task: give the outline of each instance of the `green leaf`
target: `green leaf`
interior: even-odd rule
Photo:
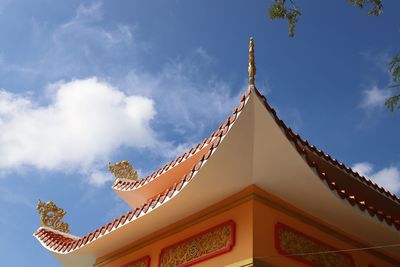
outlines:
[[[398,54],[399,55],[395,55],[388,64],[388,68],[391,73],[393,81],[396,82],[400,81],[400,55]]]
[[[290,1],[293,7],[289,8],[288,9],[285,5],[286,0],[275,0],[275,2],[269,9],[269,17],[272,19],[287,19],[288,23],[288,33],[289,37],[294,37],[294,35],[295,27],[298,21],[298,17],[302,14],[301,13],[295,6],[292,0]]]
[[[391,112],[393,112],[395,108],[400,109],[400,93],[399,95],[395,95],[391,97],[386,100],[385,105]]]
[[[294,33],[296,24],[297,24],[298,18],[301,14],[300,10],[294,9],[287,14],[288,24],[289,37],[294,37]]]
[[[400,56],[399,54],[394,56],[393,57],[389,63],[388,62],[388,67],[391,72],[392,70],[396,64],[400,63]]]
[[[394,81],[399,81],[400,79],[400,66],[398,66],[395,68],[394,69],[392,73],[392,77]]]
[[[286,15],[287,11],[282,2],[277,2],[271,6],[269,10],[269,17],[272,19],[282,19],[286,18]]]
[[[368,11],[368,15],[373,16],[378,16],[382,14],[383,13],[383,9],[382,0],[348,0],[349,3],[352,4],[361,9],[368,5],[372,5],[372,8]]]

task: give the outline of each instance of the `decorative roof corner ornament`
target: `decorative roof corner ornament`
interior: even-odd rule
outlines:
[[[109,163],[109,169],[114,175],[116,179],[120,179],[120,178],[133,180],[137,180],[139,179],[137,171],[135,170],[129,162],[124,160],[125,161],[118,162],[114,164]]]
[[[255,81],[256,69],[255,65],[254,46],[254,41],[253,37],[250,37],[249,46],[249,62],[248,69],[249,81],[249,85],[255,85]]]
[[[67,214],[66,213],[63,209],[58,207],[53,201],[43,202],[40,199],[37,205],[37,210],[40,215],[41,215],[40,221],[40,225],[44,227],[48,227],[61,232],[68,233],[70,232],[68,223],[62,222],[63,217]]]

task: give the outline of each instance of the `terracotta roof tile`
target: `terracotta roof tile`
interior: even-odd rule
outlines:
[[[82,237],[79,241],[78,239],[77,246],[78,247],[80,247],[82,245],[83,241]]]
[[[185,181],[183,180],[177,184],[176,191],[180,191]]]
[[[88,236],[86,235],[85,235],[82,240],[82,244],[85,245],[86,244],[88,240]]]
[[[101,231],[101,229],[97,229],[95,232],[94,238],[96,238],[100,235]]]
[[[72,249],[73,245],[73,242],[69,243],[71,244],[67,244],[69,245],[67,246],[65,251],[62,252],[68,252]]]
[[[161,196],[159,200],[159,204],[160,202],[162,204],[164,201],[166,197],[166,194],[165,194],[161,195]]]
[[[136,218],[139,217],[139,216],[142,211],[144,207],[144,204],[142,205],[138,208],[137,208],[135,212],[135,216]]]
[[[162,194],[157,194],[159,195],[155,198],[157,199],[152,200],[150,204],[151,208],[154,208],[157,204],[159,202],[161,195]]]
[[[146,203],[143,205],[143,209],[142,212],[145,213],[147,212],[150,206],[148,203]]]
[[[170,189],[167,194],[167,197],[170,198],[171,198],[174,192],[174,189]]]
[[[195,165],[194,170],[196,171],[200,170],[200,169],[202,165],[202,161],[200,161]]]

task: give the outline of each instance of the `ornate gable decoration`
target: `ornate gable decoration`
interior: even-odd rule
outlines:
[[[159,267],[186,267],[198,263],[227,252],[231,251],[235,243],[235,223],[232,221],[228,221],[189,238],[166,248],[162,249],[160,256]]]
[[[66,233],[70,232],[68,223],[62,222],[63,217],[67,214],[66,213],[63,209],[58,207],[53,201],[43,202],[40,199],[37,205],[37,207],[38,212],[41,216],[40,221],[40,225],[46,227],[52,228],[52,229]]]
[[[119,178],[135,180],[139,179],[137,172],[128,161],[123,161],[113,164],[109,163],[109,169],[114,175],[116,179],[121,179]]]
[[[354,262],[351,256],[341,252],[332,252],[338,250],[313,238],[299,232],[281,223],[277,223],[275,229],[275,244],[279,253],[293,259],[304,263],[310,266],[333,267],[341,266],[342,267],[354,267]]]

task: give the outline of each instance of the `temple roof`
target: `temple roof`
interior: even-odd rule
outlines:
[[[128,162],[117,163],[125,165],[134,175],[133,180],[123,178],[130,173],[117,171],[117,179],[113,185],[113,190],[134,209],[81,238],[68,234],[68,225],[59,221],[65,215],[64,211],[54,205],[49,207],[58,211],[60,216],[56,221],[66,226],[59,231],[50,228],[44,223],[33,235],[66,266],[92,266],[96,259],[192,214],[228,197],[249,186],[253,186],[279,197],[289,205],[293,205],[304,212],[372,244],[380,244],[384,241],[396,241],[400,236],[400,198],[355,172],[327,154],[311,145],[285,125],[255,86],[254,42],[251,37],[249,45],[249,87],[241,98],[239,104],[223,124],[208,138],[171,162],[142,179],[136,181],[137,175]],[[389,253],[400,253],[396,248],[388,248]]]
[[[221,126],[201,143],[143,179],[136,181],[117,179],[113,185],[113,189],[131,195],[137,194],[140,188],[158,187],[154,192],[160,191],[148,198],[134,209],[80,238],[66,234],[44,227],[39,228],[34,235],[46,248],[54,253],[60,259],[59,255],[75,254],[92,244],[93,249],[88,249],[81,254],[92,255],[91,260],[107,252],[103,248],[95,253],[97,240],[106,238],[118,230],[125,231],[130,225],[158,209],[162,210],[164,204],[179,195],[192,181],[195,176],[202,170],[203,166],[214,160],[217,169],[228,163],[216,163],[223,159],[214,159],[214,154],[230,135],[231,129],[235,127],[242,129],[237,131],[246,131],[249,135],[253,131],[272,131],[274,127],[282,132],[279,134],[285,136],[286,142],[291,145],[301,158],[299,165],[303,161],[308,167],[323,183],[336,198],[356,208],[363,213],[362,217],[364,221],[368,217],[383,226],[379,229],[387,235],[395,230],[397,239],[400,235],[400,201],[398,197],[355,172],[351,169],[322,151],[317,149],[292,131],[276,114],[275,110],[269,105],[266,99],[252,84],[240,99],[240,103]],[[266,183],[265,189],[285,199],[286,194],[288,202],[295,202],[291,197],[299,193],[283,186],[275,183],[266,186],[273,181],[255,174],[258,170],[254,169],[253,177],[247,181],[237,181],[236,188],[240,188],[243,183],[252,184]],[[253,111],[261,108],[261,104],[276,125],[260,125],[266,130],[258,130],[258,116],[266,116],[260,111]],[[169,172],[179,169],[183,163],[191,159],[195,159],[187,166],[179,171],[180,176],[164,176]],[[313,190],[314,185],[307,185],[315,177],[310,177],[295,181]],[[246,143],[249,136],[237,133],[232,133],[232,138],[238,138],[238,142]],[[251,143],[255,143],[267,140],[269,136],[255,134]],[[277,153],[276,149],[285,150],[289,148],[270,147],[269,153]],[[247,112],[241,122],[236,122],[246,107]],[[256,157],[251,164],[257,169],[262,168],[256,166],[260,157]],[[328,198],[328,194],[315,191],[315,195],[319,193],[321,198]],[[151,181],[161,181],[165,179],[170,181],[161,185],[156,183]],[[315,207],[309,207],[305,200],[304,207],[312,212]],[[225,148],[220,150],[227,150],[233,145],[226,141]],[[254,123],[253,129],[246,128],[246,123]],[[200,185],[194,184],[192,190],[201,190]],[[255,156],[255,150],[261,149],[261,144],[250,153]],[[159,225],[147,230],[147,233],[156,230]],[[207,180],[206,174],[195,178]],[[240,155],[235,155],[242,164],[247,163],[240,159]],[[232,163],[232,167],[224,166],[224,168],[234,169],[236,165]],[[358,217],[353,210],[348,213]],[[229,183],[236,183],[236,179],[231,179]],[[343,205],[338,210],[345,209]],[[292,167],[299,168],[304,171],[303,167]],[[274,138],[273,133],[269,138]],[[145,232],[142,225],[141,231]]]

